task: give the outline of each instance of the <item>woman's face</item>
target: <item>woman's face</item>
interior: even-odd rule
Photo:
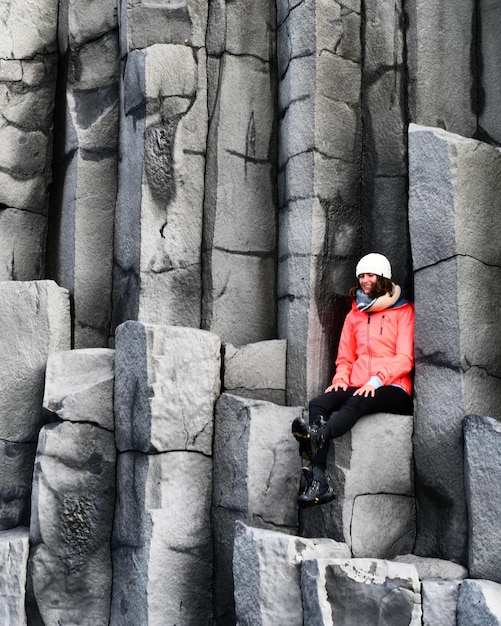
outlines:
[[[358,276],[360,286],[364,294],[369,294],[373,287],[376,283],[378,278],[376,274],[370,273],[363,273]]]

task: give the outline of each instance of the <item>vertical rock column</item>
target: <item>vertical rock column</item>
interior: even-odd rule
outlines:
[[[470,413],[500,417],[499,400],[501,392],[501,343],[497,302],[501,301],[501,249],[495,235],[501,231],[501,155],[495,147],[439,130],[412,125],[409,135],[410,200],[409,205],[410,230],[415,273],[416,317],[415,327],[416,337],[415,418],[414,442],[418,523],[416,554],[435,556],[465,563],[467,546],[467,519],[463,480],[463,416]]]
[[[404,29],[405,22],[401,0],[367,0],[363,3],[362,36],[364,49],[362,79],[363,153],[362,182],[362,222],[363,236],[362,247],[364,252],[378,251],[391,258],[394,281],[408,289],[412,283],[407,206],[407,134],[404,47],[405,36]]]
[[[245,0],[211,2],[207,40],[209,60],[209,114],[211,121],[209,130],[205,184],[203,327],[217,333],[225,341],[239,345],[270,339],[276,336],[275,296],[276,292],[276,206],[275,175],[276,140],[275,127],[276,79],[274,70],[275,52],[275,3],[269,0],[260,0],[250,3]]]
[[[220,384],[220,339],[203,330],[127,322],[117,328],[115,399],[116,441],[119,453],[117,472],[117,503],[113,536],[113,569],[114,573],[111,624],[210,624],[212,619],[212,548],[210,514],[211,509],[213,409]]]
[[[477,67],[479,67],[478,86],[478,138],[497,144],[501,144],[501,89],[498,77],[499,68],[501,64],[501,46],[499,46],[498,28],[501,18],[501,5],[495,0],[480,0],[477,5],[478,11],[477,35],[478,39],[476,52],[477,56]]]
[[[116,453],[113,430],[113,387],[114,351],[105,349],[90,349],[52,353],[48,358],[44,402],[44,407],[62,421],[42,427],[39,439],[33,482],[32,514],[30,529],[31,546],[28,574],[28,623],[56,624],[109,625],[112,577],[110,544],[115,500],[115,467]]]
[[[43,423],[42,404],[46,363],[49,353],[70,348],[70,317],[68,292],[51,281],[36,281],[30,282],[8,281],[0,283],[0,352],[2,356],[0,372],[0,530],[9,529],[21,525],[29,526],[31,485],[35,453],[39,431]]]
[[[61,56],[59,76],[61,102],[58,102],[55,153],[55,186],[50,214],[47,275],[69,290],[73,297],[75,322],[74,329],[74,344],[77,348],[107,347],[111,318],[111,285],[113,265],[113,242],[114,212],[117,190],[119,57],[117,23],[117,0],[84,1],[76,3],[65,0],[61,3],[59,23],[59,49]]]
[[[199,327],[201,316],[201,258],[207,112],[205,30],[207,6],[205,2],[197,3],[193,1],[160,4],[130,1],[122,3],[120,23],[121,33],[121,54],[124,61],[121,88],[119,190],[116,210],[113,326],[129,320]]]
[[[279,230],[278,335],[288,340],[288,403],[301,404],[324,388],[332,375],[330,367],[336,341],[344,318],[346,293],[354,278],[354,262],[360,246],[360,168],[361,164],[360,101],[361,70],[360,61],[360,1],[338,2],[331,0],[294,2],[283,0],[277,3],[279,94]]]
[[[26,626],[27,622],[25,605],[27,564],[29,551],[29,528],[19,527],[15,529],[0,532],[0,623],[11,626]]]
[[[28,11],[24,0],[12,0],[2,4],[0,11],[0,280],[36,280],[44,277],[49,187],[52,177],[53,112],[54,107],[57,65],[57,34],[58,0],[43,0],[31,4]]]
[[[442,128],[469,137],[475,135],[477,124],[476,79],[476,65],[471,61],[475,43],[475,0],[459,0],[453,4],[438,2],[434,0],[409,0],[406,4],[408,25],[407,30],[407,55],[409,110],[410,121],[418,124]]]

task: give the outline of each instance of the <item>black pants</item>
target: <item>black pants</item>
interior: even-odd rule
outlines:
[[[340,437],[351,429],[362,416],[369,414],[380,412],[399,414],[412,414],[413,406],[411,397],[400,387],[392,386],[383,386],[375,391],[375,397],[352,396],[356,388],[350,387],[345,391],[332,391],[321,395],[311,400],[309,404],[309,420],[311,425],[323,418],[327,423],[328,439]],[[329,446],[325,445],[317,451],[311,463],[318,466],[325,470]]]

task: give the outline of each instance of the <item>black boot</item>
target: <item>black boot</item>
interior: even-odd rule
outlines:
[[[333,489],[330,485],[325,475],[324,471],[317,466],[314,466],[312,470],[311,484],[307,489],[305,493],[300,493],[297,499],[300,508],[306,508],[327,503],[333,500],[335,497]]]
[[[305,494],[309,489],[311,485],[313,478],[313,473],[309,465],[305,465],[301,467],[301,472],[299,488],[298,497]]]
[[[322,420],[310,426],[305,421],[302,417],[296,417],[292,424],[292,434],[299,443],[299,451],[302,459],[311,461],[316,450],[323,447],[328,440],[325,422]]]

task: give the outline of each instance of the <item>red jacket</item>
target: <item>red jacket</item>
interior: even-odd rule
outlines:
[[[373,313],[361,312],[354,303],[345,320],[340,340],[336,362],[336,371],[332,384],[343,382],[354,387],[360,387],[366,384],[372,376],[377,376],[382,382],[383,386],[394,384],[401,386],[407,393],[412,394],[412,380],[411,373],[414,361],[414,307],[410,302],[401,300],[392,307]]]

